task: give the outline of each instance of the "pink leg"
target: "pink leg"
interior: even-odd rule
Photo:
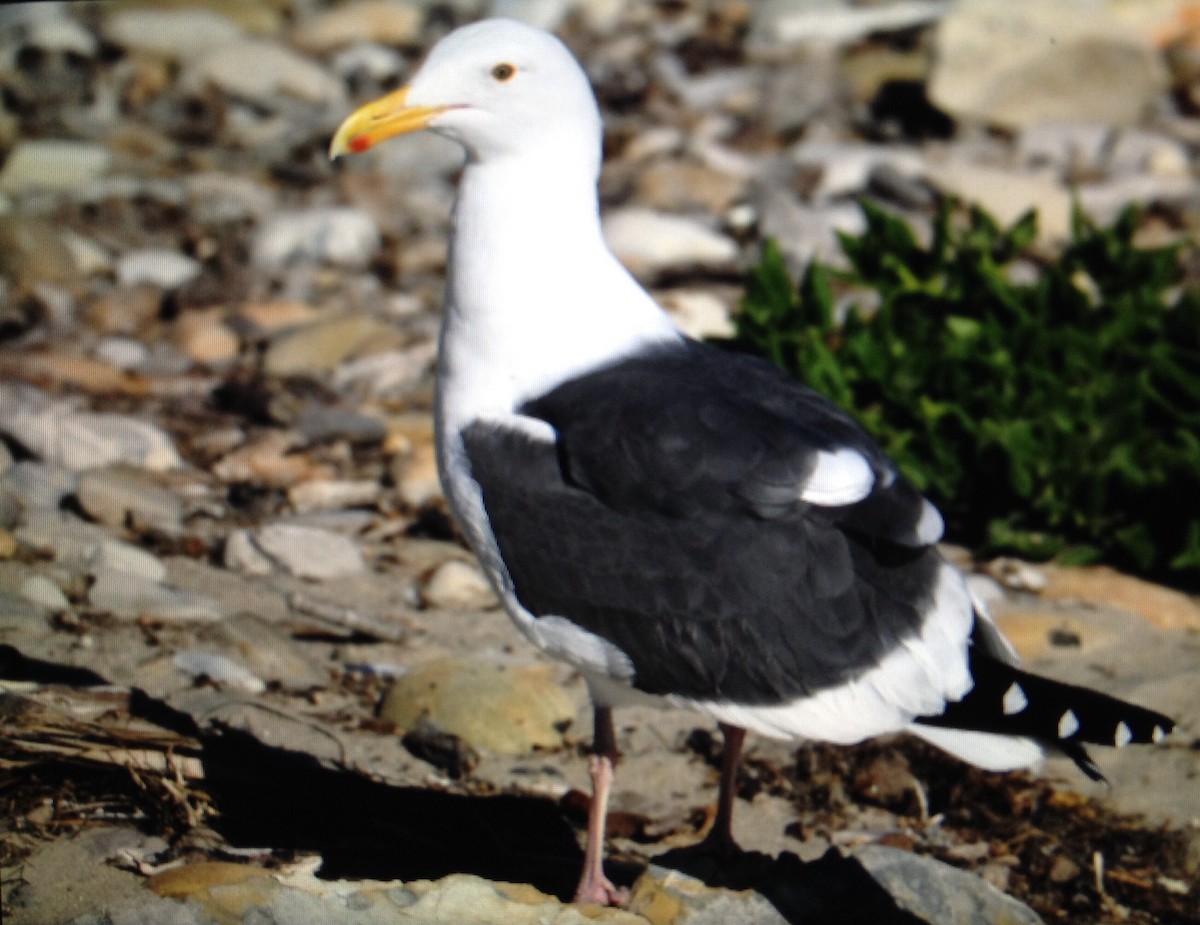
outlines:
[[[589,769],[592,781],[593,793],[589,814],[583,873],[574,898],[575,903],[595,903],[607,906],[622,906],[628,901],[629,895],[626,889],[616,887],[604,874],[602,865],[608,800],[617,755],[611,708],[597,706],[594,711],[594,753],[589,760]]]

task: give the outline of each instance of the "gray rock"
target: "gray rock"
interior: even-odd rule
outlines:
[[[112,336],[104,338],[95,347],[94,354],[97,359],[119,369],[132,370],[144,366],[150,355],[150,349],[140,341],[127,337]]]
[[[176,652],[172,660],[175,667],[194,678],[204,677],[227,689],[243,691],[247,693],[260,693],[266,689],[266,683],[246,667],[230,658],[221,654],[192,649]]]
[[[55,400],[28,386],[0,383],[0,430],[12,436],[44,462],[77,471],[113,463],[124,463],[158,472],[183,465],[170,437],[155,425],[141,419],[121,414],[78,411],[71,402]]]
[[[232,222],[247,218],[258,218],[267,214],[275,208],[277,199],[275,191],[250,177],[214,171],[204,171],[188,175],[184,180],[187,198],[192,216],[197,222],[212,224]]]
[[[0,440],[0,477],[4,476],[14,464],[14,460],[6,444]]]
[[[60,232],[48,222],[28,215],[0,216],[0,275],[26,285],[41,283],[71,284],[77,280],[80,267],[71,249]]]
[[[618,258],[637,275],[652,276],[667,270],[701,267],[731,268],[737,259],[738,249],[734,241],[697,220],[663,213],[639,207],[627,207],[607,213],[603,221],[603,231],[609,245]]]
[[[89,603],[96,608],[124,618],[151,618],[173,623],[209,622],[222,619],[225,615],[214,600],[205,595],[177,590],[145,577],[110,567],[97,569],[89,594]]]
[[[164,248],[149,248],[128,253],[119,258],[116,264],[116,276],[119,284],[128,287],[145,284],[167,290],[176,289],[198,276],[201,270],[200,262],[177,251]]]
[[[99,526],[84,522],[67,513],[53,510],[33,509],[26,511],[23,524],[15,531],[16,538],[23,544],[35,550],[51,555],[55,561],[80,574],[95,571],[116,572],[153,582],[161,581],[165,576],[165,568],[160,560],[149,552],[115,538]]]
[[[19,595],[0,589],[0,640],[8,641],[13,636],[30,631],[43,631],[46,626],[45,615],[40,604],[30,601]]]
[[[170,535],[177,535],[182,527],[183,503],[178,496],[162,488],[144,471],[124,466],[113,466],[87,471],[80,476],[75,494],[81,506],[92,518],[107,525],[117,527],[148,527]]]
[[[350,408],[309,403],[303,407],[293,423],[293,427],[311,442],[317,442],[344,439],[355,443],[378,442],[386,436],[386,428],[379,417],[355,411]]]
[[[35,190],[59,192],[83,187],[100,177],[110,169],[113,159],[112,152],[105,146],[89,142],[45,139],[20,141],[9,154],[0,173],[0,192],[16,195]]]
[[[226,566],[254,574],[269,574],[278,570],[303,578],[322,581],[363,572],[366,566],[358,546],[349,538],[327,530],[299,525],[277,523],[268,525],[254,531],[234,531],[227,540],[224,553]]]
[[[810,194],[816,203],[865,192],[873,173],[885,164],[907,178],[919,177],[925,169],[925,160],[918,151],[893,145],[817,140],[800,142],[788,152],[790,160],[803,167],[820,169],[822,177]]]
[[[44,464],[33,460],[22,460],[13,464],[0,478],[0,491],[17,501],[22,509],[34,508],[57,509],[65,498],[76,490],[77,474],[62,467]]]
[[[1149,35],[1127,27],[1103,5],[1076,2],[1047,4],[1039,0],[974,0],[952,6],[937,31],[934,65],[927,88],[933,103],[958,118],[1018,129],[1040,122],[1075,122],[1125,125],[1137,123],[1150,111],[1168,87],[1168,73],[1162,57],[1151,43]]]
[[[795,44],[825,44],[844,45],[858,41],[870,35],[911,29],[928,24],[942,16],[951,4],[946,0],[913,0],[861,6],[848,4],[838,0],[765,0],[754,4],[748,43],[758,54],[777,53]]]
[[[205,52],[193,59],[181,77],[181,86],[199,91],[207,84],[212,84],[234,97],[274,111],[280,108],[280,97],[332,110],[346,108],[345,88],[339,80],[318,63],[274,41],[251,39],[220,46]]]
[[[30,602],[54,612],[64,611],[70,609],[70,601],[58,585],[42,575],[30,575],[21,585],[19,592],[22,597]]]
[[[806,206],[789,190],[773,184],[763,184],[754,191],[753,201],[757,209],[759,230],[763,237],[775,239],[794,273],[815,257],[834,265],[845,265],[845,257],[839,242],[838,233],[860,234],[866,228],[861,210],[854,204],[845,202],[813,207]]]
[[[1042,920],[1026,905],[1003,893],[980,878],[935,860],[885,846],[872,845],[856,849],[851,853],[891,895],[899,906],[926,921],[946,925],[1041,925]]]
[[[243,35],[241,27],[228,18],[210,10],[198,9],[163,10],[127,8],[114,10],[105,20],[102,31],[108,41],[126,49],[160,56],[173,60],[187,60],[210,53],[216,48],[242,41]]]
[[[1103,124],[1040,122],[1028,126],[1022,130],[1017,140],[1018,157],[1030,167],[1051,167],[1064,172],[1093,172],[1102,169],[1112,133],[1111,127]]]
[[[753,890],[735,891],[708,887],[702,881],[677,871],[651,865],[634,886],[629,911],[636,913],[643,912],[653,920],[651,910],[655,908],[675,908],[679,911],[669,919],[671,925],[726,925],[731,922],[740,925],[784,925],[788,921],[768,899]]]
[[[48,4],[58,15],[39,16],[28,23],[22,38],[23,44],[45,52],[60,53],[68,53],[89,59],[95,56],[98,45],[96,38],[81,22],[61,13],[61,6]]]
[[[323,262],[353,268],[364,268],[380,247],[380,234],[376,221],[364,210],[351,207],[331,208],[318,208],[280,213],[265,221],[256,232],[251,246],[254,263],[264,269],[278,269],[300,261]]]

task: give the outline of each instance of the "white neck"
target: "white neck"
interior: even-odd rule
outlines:
[[[577,155],[545,152],[543,156],[467,162],[456,199],[439,364],[438,398],[440,427],[458,428],[476,416],[506,415],[525,401],[574,376],[642,345],[679,337],[678,329],[611,254],[602,237],[595,187],[595,156],[581,162]]]

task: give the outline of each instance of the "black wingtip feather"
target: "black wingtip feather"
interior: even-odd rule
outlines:
[[[922,718],[918,721],[929,725],[1032,738],[1066,754],[1092,780],[1105,781],[1101,772],[1083,748],[1084,744],[1120,747],[1129,744],[1158,744],[1174,729],[1174,721],[1160,713],[1090,689],[1034,675],[992,657],[976,647],[971,650],[970,670],[976,684],[961,701],[949,704],[943,715]]]

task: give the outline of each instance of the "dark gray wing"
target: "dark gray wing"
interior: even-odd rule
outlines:
[[[873,666],[902,640],[914,636],[931,609],[940,565],[936,552],[912,538],[924,503],[850,419],[770,366],[698,345],[636,357],[566,383],[521,409],[552,424],[559,437],[554,445],[500,424],[478,423],[463,431],[464,445],[500,550],[521,604],[535,616],[561,616],[618,646],[634,663],[634,686],[651,693],[751,703],[776,703],[843,683]],[[826,508],[799,500],[793,487],[811,471],[813,454],[846,446],[859,452],[877,473],[870,495],[853,505]]]

